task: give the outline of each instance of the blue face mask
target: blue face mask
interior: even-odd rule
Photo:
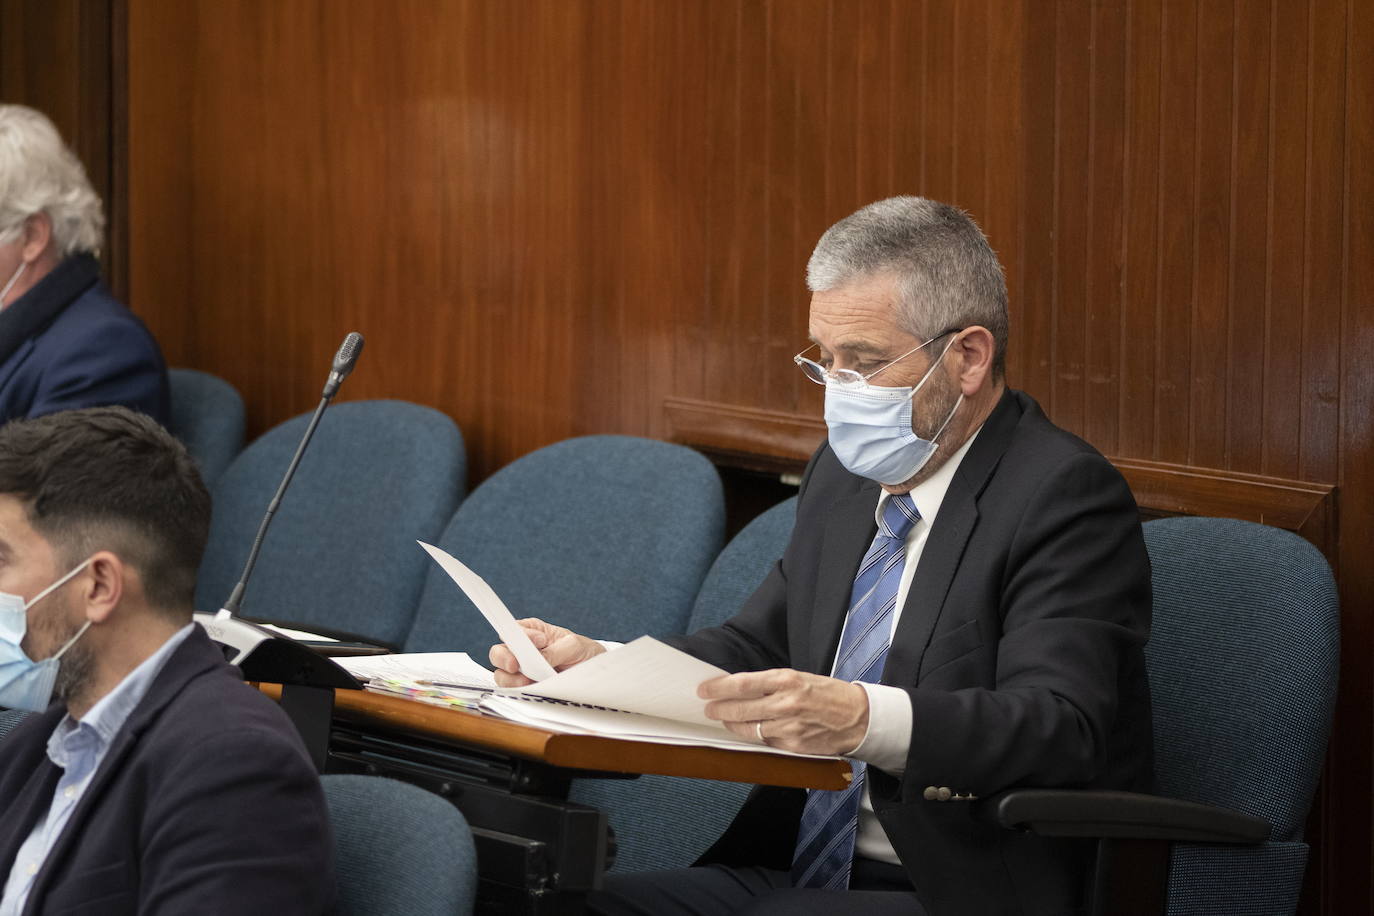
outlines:
[[[43,712],[50,703],[61,657],[85,632],[92,622],[88,619],[78,632],[50,658],[35,662],[23,650],[22,641],[27,631],[27,610],[70,580],[91,562],[87,559],[26,603],[21,596],[0,592],[0,706],[35,712]]]
[[[871,385],[864,381],[842,382],[832,377],[826,381],[825,414],[831,447],[844,467],[852,473],[891,486],[903,483],[919,472],[928,462],[936,450],[936,440],[951,420],[962,400],[962,393],[939,428],[929,440],[917,437],[911,425],[914,396],[928,380],[953,342],[953,337],[927,372],[914,387],[884,387]]]

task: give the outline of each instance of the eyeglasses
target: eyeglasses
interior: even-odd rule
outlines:
[[[921,344],[867,374],[863,374],[851,369],[832,369],[804,356],[810,351],[817,348],[820,344],[814,344],[793,357],[794,361],[801,369],[807,378],[817,384],[824,385],[832,378],[843,384],[851,384],[864,383],[898,362],[948,334],[961,332],[965,328],[948,328]]]

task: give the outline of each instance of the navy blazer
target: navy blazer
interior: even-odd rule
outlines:
[[[320,782],[293,726],[276,704],[244,683],[199,625],[173,653],[116,737],[36,878],[24,915],[219,914],[316,914],[328,911],[334,900],[332,835]],[[21,844],[48,809],[61,771],[46,755],[47,740],[66,710],[56,703],[43,714],[30,717],[0,744],[0,884],[11,870]]]
[[[1007,390],[955,472],[925,545],[886,659],[882,683],[905,688],[913,706],[913,736],[901,778],[868,768],[874,810],[925,907],[934,916],[1049,916],[1079,911],[1093,847],[1000,829],[978,818],[975,799],[1020,785],[1148,790],[1152,779],[1152,737],[1148,682],[1143,654],[1151,613],[1150,569],[1134,499],[1118,471],[1090,445],[1053,425],[1029,396]],[[827,445],[821,445],[803,478],[794,533],[782,559],[737,616],[722,625],[671,641],[699,657],[732,671],[788,667],[829,674],[858,566],[876,531],[874,515],[880,487],[845,471]],[[773,789],[756,791],[708,860],[788,867],[802,802],[801,791]]]
[[[158,345],[138,317],[113,298],[99,279],[98,263],[88,254],[69,257],[0,314],[0,424],[15,418],[35,417],[69,409],[120,404],[145,413],[166,426],[171,414],[167,370]]]

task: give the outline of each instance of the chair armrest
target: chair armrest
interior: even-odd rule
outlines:
[[[1225,808],[1137,793],[1087,790],[1011,789],[976,803],[978,817],[1009,829],[1024,829],[1044,836],[1113,838],[1208,843],[1256,844],[1269,838],[1271,827],[1268,821]]]

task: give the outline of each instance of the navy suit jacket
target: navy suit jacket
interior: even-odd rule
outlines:
[[[115,300],[100,281],[97,262],[88,254],[67,258],[24,295],[0,312],[0,422],[84,407],[122,405],[146,413],[165,426],[171,413],[166,366],[157,344],[141,321],[123,305]]]
[[[319,914],[332,906],[334,895],[332,836],[320,782],[293,726],[276,704],[245,684],[199,626],[173,653],[115,739],[37,877],[23,914],[179,916],[183,914]],[[10,872],[20,846],[50,805],[61,772],[46,755],[47,740],[66,710],[56,703],[45,714],[30,717],[0,743],[0,884]]]
[[[1121,475],[1092,447],[1050,423],[1030,397],[1008,390],[988,418],[953,477],[923,550],[880,680],[908,691],[913,713],[912,741],[901,777],[867,769],[873,807],[920,898],[932,916],[1035,916],[1078,912],[1093,849],[1079,841],[1051,840],[1000,829],[978,818],[975,798],[1023,785],[1147,790],[1151,784],[1152,740],[1148,684],[1143,654],[1151,613],[1150,571],[1135,503]],[[873,539],[879,485],[846,472],[827,445],[821,445],[802,481],[794,533],[782,559],[737,616],[723,624],[673,641],[682,649],[731,671],[787,667],[829,675],[859,562]],[[707,860],[788,867],[803,796],[799,790],[757,790]]]

